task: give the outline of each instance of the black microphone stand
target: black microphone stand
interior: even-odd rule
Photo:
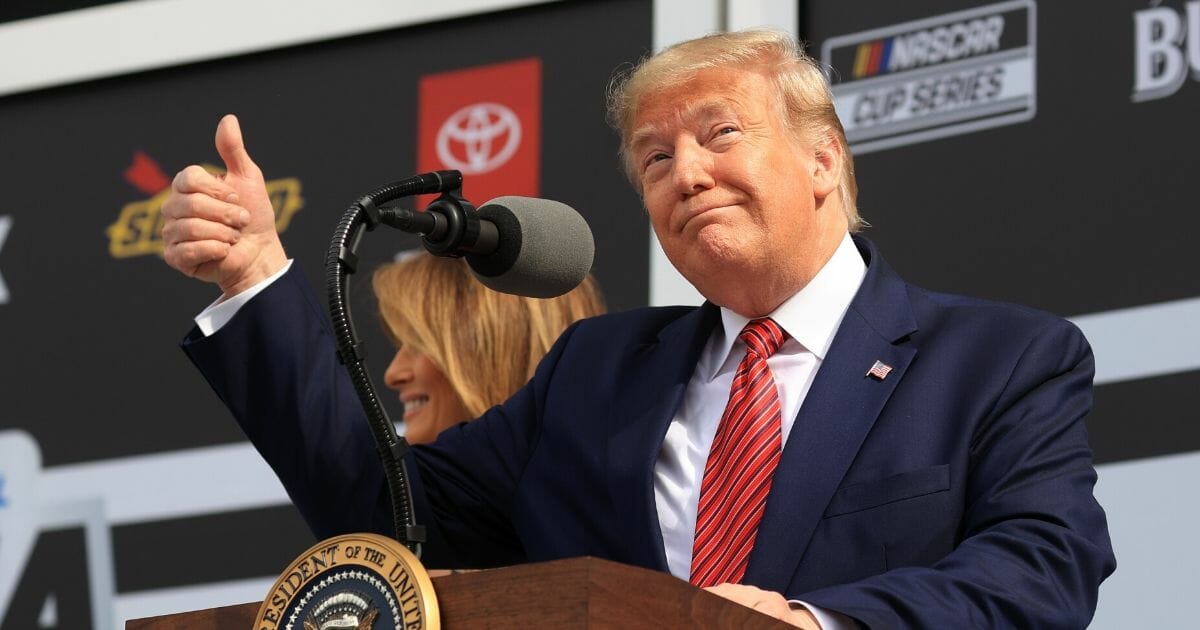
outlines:
[[[475,209],[461,197],[462,175],[457,171],[439,171],[419,175],[383,186],[365,195],[349,207],[338,224],[325,259],[326,283],[330,315],[336,338],[338,358],[347,370],[365,413],[384,467],[392,507],[395,538],[420,557],[426,529],[415,522],[404,457],[409,444],[395,433],[394,426],[379,401],[369,373],[365,367],[365,349],[354,328],[349,305],[349,275],[356,272],[358,264],[356,251],[363,234],[384,223],[405,231],[422,234],[425,247],[435,254],[445,256],[460,256],[471,251],[479,241],[491,240],[494,249],[495,233],[480,234],[479,221],[474,217]],[[382,207],[388,203],[410,195],[442,193],[428,208],[437,212],[412,212]]]

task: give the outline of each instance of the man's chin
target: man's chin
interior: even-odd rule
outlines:
[[[739,275],[741,269],[747,268],[753,261],[756,254],[750,246],[740,240],[736,231],[728,226],[717,224],[712,224],[699,231],[695,238],[691,239],[685,255],[690,261],[689,266],[696,269],[707,278],[717,274],[723,276]]]
[[[719,264],[713,264],[709,258],[700,265],[691,266],[686,270],[680,270],[681,275],[706,299],[718,305],[726,306],[734,294],[738,294],[737,287],[750,280],[740,272],[730,271],[730,267],[723,267]]]

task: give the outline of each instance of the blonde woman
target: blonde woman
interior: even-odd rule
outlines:
[[[589,275],[580,286],[559,298],[541,299],[514,296],[489,290],[473,278],[463,259],[437,258],[422,251],[404,260],[379,267],[372,278],[384,327],[398,350],[383,376],[386,386],[396,391],[404,407],[404,431],[407,441],[414,444],[431,443],[441,431],[453,425],[482,415],[485,410],[504,401],[533,376],[535,367],[564,329],[577,320],[604,313],[604,304],[594,279]]]

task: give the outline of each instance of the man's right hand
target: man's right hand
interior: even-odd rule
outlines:
[[[246,152],[238,120],[234,115],[225,115],[218,126],[214,143],[227,169],[224,175],[214,175],[194,164],[179,172],[172,183],[170,195],[162,204],[164,257],[168,264],[186,275],[217,284],[225,297],[231,297],[273,275],[286,264],[287,258],[275,228],[275,216],[261,171]]]

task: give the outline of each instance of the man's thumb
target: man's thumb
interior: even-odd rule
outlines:
[[[233,175],[242,176],[250,174],[256,170],[256,166],[245,148],[242,135],[237,117],[231,113],[222,118],[218,125],[215,140],[217,150],[223,161],[228,172]]]

